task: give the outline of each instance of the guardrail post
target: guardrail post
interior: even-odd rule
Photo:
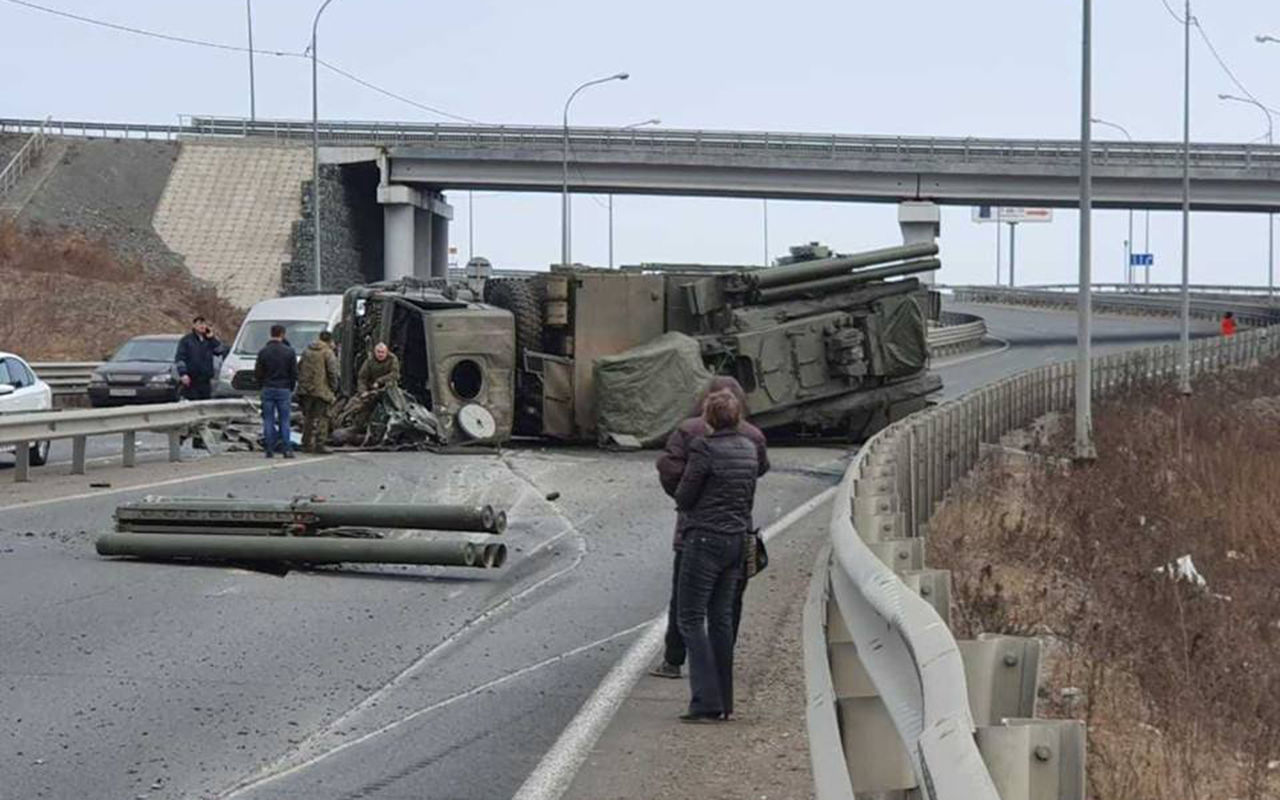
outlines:
[[[831,677],[845,758],[851,784],[856,793],[893,792],[915,788],[916,783],[907,754],[883,700],[877,693],[861,661],[836,602],[828,602],[827,635]]]
[[[1072,720],[1052,720],[1006,719],[1003,726],[978,728],[976,737],[979,748],[1001,800],[1082,800],[1085,796],[1085,731],[1083,722]]]
[[[974,640],[961,640],[957,642],[964,663],[970,706],[975,725],[980,726],[998,724],[1005,718],[1034,718],[1037,696],[1041,647],[1038,639],[983,633]]]
[[[78,475],[85,474],[86,464],[86,448],[87,436],[77,436],[72,438],[73,453],[72,454],[72,467],[71,472]]]
[[[30,443],[24,442],[20,442],[15,445],[15,482],[28,482],[30,479]]]
[[[951,574],[950,570],[928,569],[904,570],[899,572],[899,577],[909,588],[929,603],[939,615],[949,629],[951,625],[950,611],[951,595]]]
[[[179,430],[174,429],[167,431],[168,440],[169,462],[175,462],[180,461],[180,456],[181,434]]]
[[[136,466],[136,431],[128,431],[123,434],[123,466],[128,467],[132,467]]]

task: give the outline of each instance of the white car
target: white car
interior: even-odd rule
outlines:
[[[0,351],[0,414],[53,410],[52,390],[49,385],[37,377],[27,362],[17,355]],[[50,441],[45,441],[30,447],[30,464],[37,466],[45,464],[49,455]],[[11,452],[14,448],[10,445],[0,445],[0,452]]]

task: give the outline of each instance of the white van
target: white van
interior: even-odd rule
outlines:
[[[214,391],[216,396],[234,396],[249,393],[234,388],[232,382],[237,372],[254,369],[257,354],[270,338],[270,328],[277,323],[286,328],[285,338],[298,354],[314,341],[322,330],[332,330],[341,319],[343,295],[339,294],[315,294],[268,299],[255,304],[247,314],[220,368]]]

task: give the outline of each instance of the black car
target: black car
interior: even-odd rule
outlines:
[[[123,345],[91,375],[88,392],[91,405],[96,407],[140,403],[174,402],[178,399],[178,375],[173,362],[181,335],[175,334],[136,336]]]

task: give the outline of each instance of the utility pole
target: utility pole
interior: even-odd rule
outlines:
[[[1083,9],[1082,42],[1080,203],[1079,226],[1078,327],[1078,341],[1075,377],[1075,458],[1087,462],[1096,459],[1096,451],[1092,437],[1091,399],[1091,197],[1092,189],[1091,134],[1091,0],[1082,0]]]
[[[248,30],[248,55],[249,77],[250,101],[250,120],[255,122],[256,116],[255,82],[254,71],[254,58],[252,17],[251,0],[246,0],[246,6]]]
[[[1185,0],[1184,37],[1184,105],[1183,178],[1182,228],[1181,303],[1180,357],[1179,364],[1179,391],[1185,395],[1191,394],[1190,371],[1190,344],[1189,240],[1190,190],[1190,54],[1191,0]]]
[[[768,225],[768,198],[763,198],[762,202],[763,218],[762,222],[763,240],[763,266],[768,267],[770,263],[769,234]]]
[[[1010,237],[1010,244],[1009,248],[1010,252],[1009,269],[1009,285],[1012,289],[1015,285],[1016,253],[1016,227],[1017,223],[1014,221],[1009,221]]]

